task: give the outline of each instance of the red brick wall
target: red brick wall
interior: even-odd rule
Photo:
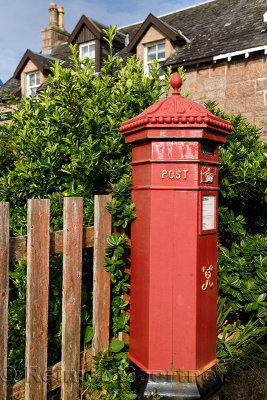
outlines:
[[[212,65],[202,65],[191,67],[186,67],[186,81],[183,86],[183,90],[189,90],[189,98],[204,105],[207,100],[215,100],[224,111],[231,114],[241,113],[250,122],[262,128],[261,135],[262,140],[267,141],[267,56],[260,52],[249,55],[247,59],[243,56],[235,57],[229,62],[225,60],[216,63]]]

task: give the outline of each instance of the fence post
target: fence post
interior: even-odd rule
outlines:
[[[27,286],[26,309],[26,348],[25,367],[26,371],[25,392],[25,400],[31,400],[35,399],[42,400],[47,400],[47,381],[46,377],[47,365],[47,341],[48,319],[49,270],[49,227],[50,201],[47,199],[44,200],[36,199],[34,200],[28,200],[28,210],[27,233],[28,237],[27,246]]]
[[[92,346],[92,354],[97,356],[98,352],[108,348],[109,344],[109,330],[110,308],[110,278],[109,273],[105,271],[103,264],[105,255],[105,250],[107,237],[111,234],[111,216],[105,207],[107,203],[111,201],[112,199],[111,195],[101,196],[96,195],[94,201],[94,256],[93,279],[93,322],[94,334]]]
[[[81,307],[81,291],[82,269],[82,251],[83,229],[83,199],[79,197],[73,198],[64,198],[64,208],[63,247],[63,289],[62,312],[62,357],[61,380],[61,398],[64,400],[78,400],[79,396],[79,381],[80,359],[80,329]]]
[[[0,399],[5,400],[7,399],[7,354],[8,332],[8,309],[9,287],[9,203],[4,202],[0,202],[0,321],[1,319],[0,328]]]

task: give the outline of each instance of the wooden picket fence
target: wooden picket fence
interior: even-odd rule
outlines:
[[[79,400],[79,374],[90,370],[92,365],[92,355],[96,355],[100,351],[109,347],[110,282],[109,275],[103,267],[104,253],[107,237],[111,232],[111,217],[104,206],[111,200],[111,196],[106,196],[95,196],[95,206],[94,226],[83,228],[83,199],[78,197],[74,198],[68,197],[64,199],[63,222],[63,231],[50,232],[49,226],[50,208],[50,203],[48,199],[41,200],[37,199],[28,201],[27,225],[27,236],[9,237],[9,203],[0,201],[0,360],[0,399],[5,400],[9,399],[46,400],[48,392],[61,386],[61,398],[65,400]],[[6,376],[7,372],[8,306],[9,278],[9,262],[27,260],[26,326],[26,340],[25,379],[8,388]],[[51,367],[47,368],[48,308],[49,278],[49,255],[63,252],[62,335],[62,351],[61,362]],[[93,324],[94,334],[92,348],[80,353],[81,288],[82,266],[82,248],[94,248],[93,283]]]

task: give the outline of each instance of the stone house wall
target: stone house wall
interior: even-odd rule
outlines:
[[[249,122],[258,126],[262,129],[261,134],[261,139],[267,142],[267,56],[261,52],[250,54],[248,58],[243,57],[245,56],[234,57],[229,62],[225,60],[210,65],[202,65],[191,67],[186,67],[186,81],[183,85],[183,91],[189,91],[189,98],[203,105],[207,100],[215,100],[220,108],[227,113],[234,114],[241,113]]]

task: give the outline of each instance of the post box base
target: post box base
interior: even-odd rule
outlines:
[[[134,382],[134,386],[138,394],[138,400],[148,399],[150,393],[154,390],[156,394],[162,396],[161,400],[220,400],[220,391],[222,384],[222,376],[218,370],[217,366],[214,366],[199,376],[188,376],[185,370],[183,374],[148,374],[132,363],[132,367],[134,368],[136,378]]]

